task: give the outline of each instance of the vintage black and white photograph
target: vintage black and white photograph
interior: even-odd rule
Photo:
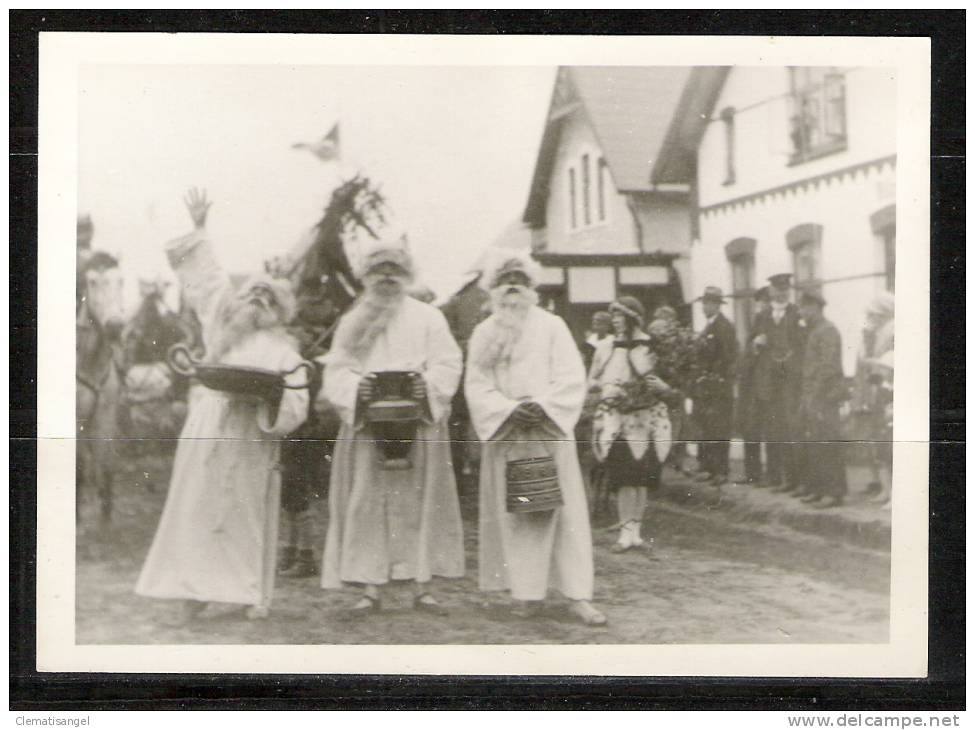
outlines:
[[[895,477],[895,324],[904,307],[898,226],[906,214],[900,192],[899,67],[845,59],[721,64],[690,52],[658,63],[490,63],[363,63],[91,62],[76,67],[76,180],[60,180],[76,224],[74,406],[73,629],[76,646],[283,645],[891,645],[894,513],[918,502]],[[72,267],[70,246],[58,241],[60,267]]]

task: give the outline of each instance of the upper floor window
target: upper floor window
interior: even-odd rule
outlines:
[[[571,167],[568,170],[568,193],[569,203],[570,225],[573,230],[578,226],[577,218],[577,197],[575,169]]]
[[[611,187],[608,167],[604,159],[590,150],[579,155],[567,169],[568,183],[569,227],[571,231],[604,223],[608,218],[609,213],[607,196]]]
[[[751,238],[738,238],[725,245],[725,253],[731,267],[733,296],[733,318],[737,337],[742,346],[749,341],[752,323],[754,305],[753,301],[754,289],[755,255],[756,240]]]
[[[807,223],[795,227],[787,233],[787,244],[792,253],[793,263],[793,275],[796,289],[821,292],[821,280],[820,261],[822,226],[815,224]]]
[[[891,292],[895,291],[895,264],[896,230],[895,205],[890,205],[878,211],[871,216],[871,225],[875,238],[878,242],[879,256],[883,265],[884,286],[887,291]]]
[[[734,153],[735,143],[735,109],[730,107],[724,109],[721,113],[721,118],[724,130],[725,150],[725,176],[724,185],[730,185],[734,183],[736,178],[735,171],[735,157]]]
[[[597,184],[598,192],[598,219],[601,223],[607,219],[606,196],[609,183],[608,176],[609,172],[604,158],[600,157],[598,161],[598,180]]]
[[[800,162],[844,149],[846,145],[846,105],[845,76],[833,67],[790,67],[790,133],[792,145],[792,163]]]
[[[581,158],[582,184],[582,196],[583,218],[584,224],[588,226],[592,223],[591,216],[591,186],[590,163],[590,156],[584,153]]]

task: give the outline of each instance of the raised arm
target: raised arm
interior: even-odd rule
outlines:
[[[194,226],[193,231],[166,244],[166,252],[171,265],[179,279],[184,297],[199,317],[206,339],[221,297],[230,289],[229,277],[218,263],[206,233],[205,225],[211,202],[207,200],[206,192],[193,188],[187,194],[184,201]]]

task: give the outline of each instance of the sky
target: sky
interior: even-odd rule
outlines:
[[[381,184],[395,218],[392,229],[407,232],[422,282],[445,297],[488,244],[523,213],[556,69],[547,67],[183,66],[86,66],[79,81],[79,214],[90,214],[95,226],[94,246],[120,255],[129,300],[136,296],[135,276],[170,273],[161,249],[166,241],[191,229],[181,196],[190,185],[205,188],[214,203],[207,224],[223,265],[235,273],[259,269],[265,259],[290,249],[320,218],[331,191],[343,176],[360,170]],[[341,124],[342,162],[324,164],[308,152],[290,149],[294,142],[313,142],[327,133],[335,121]]]

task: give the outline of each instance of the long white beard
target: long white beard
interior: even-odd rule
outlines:
[[[510,361],[515,346],[523,334],[529,313],[538,304],[538,295],[532,288],[520,286],[503,285],[491,290],[491,302],[493,313],[489,330],[476,352],[472,352],[472,360],[483,369],[490,370],[500,363]]]
[[[278,316],[274,311],[265,309],[259,305],[234,298],[224,303],[218,318],[218,324],[214,331],[214,335],[208,343],[206,360],[215,364],[230,350],[245,339],[248,335],[261,330],[277,327],[280,323]]]
[[[380,335],[385,332],[406,298],[405,288],[401,288],[400,292],[392,296],[383,296],[371,290],[362,295],[359,301],[346,315],[347,325],[341,328],[333,344],[359,361],[365,361]]]

